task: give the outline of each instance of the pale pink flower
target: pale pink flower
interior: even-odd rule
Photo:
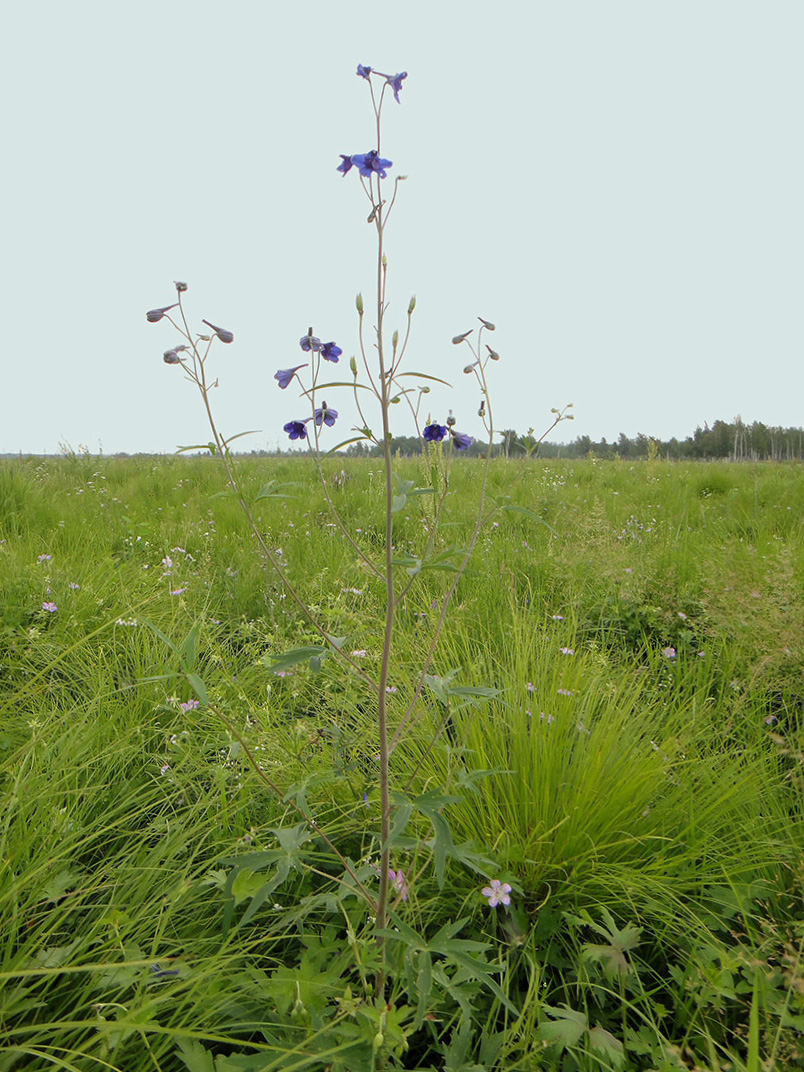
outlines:
[[[488,886],[483,888],[481,892],[483,896],[488,898],[489,902],[489,907],[495,908],[501,904],[507,906],[511,903],[510,893],[512,892],[512,888],[510,884],[506,883],[502,883],[497,879],[493,879]]]

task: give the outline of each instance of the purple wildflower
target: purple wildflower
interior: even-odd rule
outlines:
[[[467,450],[473,441],[473,438],[466,434],[453,431],[450,429],[453,444],[457,450]]]
[[[164,362],[168,364],[175,364],[180,363],[180,353],[187,350],[187,345],[180,345],[164,352],[163,357]]]
[[[310,333],[309,333],[300,339],[300,346],[303,351],[308,352],[311,350],[318,351],[321,349],[321,342],[319,338],[315,337]]]
[[[323,423],[329,427],[333,426],[338,416],[338,411],[334,409],[327,407],[326,403],[322,401],[322,406],[315,409],[315,424],[320,427]]]
[[[438,442],[444,439],[448,430],[446,425],[440,425],[436,422],[425,426],[422,434],[424,439],[429,442]]]
[[[342,348],[338,347],[334,342],[329,342],[321,345],[321,355],[325,360],[337,363],[339,358],[343,352]]]
[[[676,648],[671,646],[668,646],[663,649],[662,653],[665,658],[670,659],[675,659],[677,655]]]
[[[367,80],[369,80],[369,77],[372,72],[372,68],[369,66],[365,66],[358,63],[357,70],[357,75],[362,77]]]
[[[180,709],[184,712],[197,709],[199,706],[199,699],[191,699],[191,700],[184,702],[180,704]]]
[[[501,904],[506,906],[511,904],[510,894],[513,888],[507,883],[501,883],[499,879],[490,880],[490,885],[482,889],[482,895],[488,898],[489,902],[489,907],[494,908]]]
[[[345,176],[353,166],[352,158],[348,155],[340,154],[342,162],[337,168],[336,170],[340,172]]]
[[[40,563],[52,560],[52,555],[48,553],[44,553],[39,555],[37,561]]]
[[[283,429],[289,436],[290,440],[303,439],[307,438],[307,431],[305,423],[301,421],[293,420],[284,425]]]
[[[278,381],[279,387],[283,390],[287,388],[298,370],[303,367],[306,367],[306,363],[289,369],[279,370],[275,373],[274,378]]]
[[[57,605],[53,602],[43,602],[42,606],[42,610],[51,613],[55,613],[58,609]]]
[[[230,343],[234,341],[234,334],[230,331],[218,327],[207,320],[202,320],[202,322],[212,329],[220,340],[224,343]]]
[[[172,309],[176,307],[179,303],[174,303],[166,307],[149,310],[146,314],[146,318],[149,323],[154,323],[158,322]]]
[[[565,655],[574,655],[575,653],[574,649],[567,647],[561,647],[560,652]]]
[[[383,179],[387,177],[387,173],[386,169],[392,166],[392,161],[380,157],[376,150],[371,150],[364,154],[354,154],[351,158],[351,163],[359,169],[361,175],[369,178],[372,174],[376,174]]]
[[[408,76],[407,72],[403,71],[392,77],[388,77],[387,84],[392,87],[395,99],[399,104],[399,93],[402,87],[402,81]]]

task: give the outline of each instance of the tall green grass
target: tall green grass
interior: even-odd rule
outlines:
[[[484,907],[478,873],[451,865],[445,891],[412,860],[411,916],[423,930],[464,913],[497,944],[521,1018],[507,1025],[493,1068],[537,1068],[546,1059],[538,1033],[546,1004],[615,1008],[582,952],[605,911],[642,929],[633,971],[618,998],[631,1068],[655,1066],[637,1056],[636,1022],[712,1069],[720,1062],[775,1057],[796,1068],[802,980],[795,952],[801,907],[801,712],[804,699],[804,475],[798,467],[499,461],[492,469],[493,491],[539,515],[499,514],[460,585],[432,670],[468,685],[494,687],[496,700],[446,709],[432,692],[415,709],[416,733],[395,752],[397,787],[414,794],[445,785],[460,799],[445,809],[455,839],[495,853],[515,889],[517,911],[507,923]],[[282,915],[269,906],[248,926],[225,928],[224,861],[271,839],[270,828],[292,818],[289,805],[268,795],[224,726],[202,708],[181,710],[192,697],[152,625],[178,643],[198,627],[198,672],[271,777],[285,789],[306,780],[308,798],[356,858],[369,851],[376,804],[372,713],[355,683],[330,668],[278,678],[261,658],[308,641],[309,632],[264,565],[211,459],[75,459],[10,461],[0,466],[0,919],[0,1069],[186,1069],[195,1045],[224,1054],[270,1036],[277,1007],[265,996],[291,936],[271,924]],[[306,458],[241,461],[247,487],[286,482],[291,499],[260,501],[260,523],[301,591],[334,635],[345,636],[369,669],[379,663],[381,590],[355,560],[329,514]],[[330,462],[329,489],[365,546],[373,547],[381,531],[382,489],[372,461]],[[393,677],[400,712],[445,580],[423,573],[401,618]],[[454,465],[446,539],[461,544],[475,484],[475,462]],[[398,518],[397,547],[414,551],[423,541],[423,515],[412,508]],[[402,460],[400,470],[418,475],[418,462]],[[283,909],[294,896],[293,884],[282,890]]]

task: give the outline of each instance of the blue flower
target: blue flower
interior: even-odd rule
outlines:
[[[348,172],[352,168],[353,164],[351,156],[341,154],[342,164],[336,169],[345,176]]]
[[[452,441],[456,449],[461,450],[467,450],[473,441],[473,438],[465,434],[449,430],[451,431]]]
[[[283,429],[289,436],[290,440],[303,439],[307,438],[307,433],[306,424],[301,421],[294,420],[285,424]]]
[[[448,428],[444,425],[440,425],[437,423],[433,423],[424,427],[423,434],[423,438],[429,442],[438,442],[444,439],[447,434]]]
[[[319,351],[321,347],[321,342],[319,338],[307,334],[300,339],[300,346],[303,351],[308,352],[312,349],[314,351]]]
[[[342,348],[338,347],[334,342],[329,342],[321,346],[321,355],[325,360],[337,363],[339,358],[343,353]]]
[[[381,158],[376,150],[371,150],[364,154],[354,154],[351,158],[351,163],[359,168],[361,175],[365,177],[369,177],[375,173],[381,178],[385,178],[387,174],[386,169],[392,166],[392,161]]]
[[[328,426],[333,426],[338,416],[338,411],[327,407],[326,402],[322,402],[322,406],[315,409],[315,424],[320,427],[323,423]]]
[[[407,76],[407,72],[403,72],[399,73],[392,77],[387,77],[387,82],[393,89],[395,99],[399,104],[399,92],[402,87],[401,83]]]
[[[288,387],[296,372],[302,367],[306,367],[306,363],[289,369],[279,370],[275,373],[274,378],[278,381],[279,387],[284,390]]]
[[[369,66],[365,66],[358,63],[357,70],[357,75],[362,77],[367,80],[369,80],[369,77],[372,72],[372,68]]]

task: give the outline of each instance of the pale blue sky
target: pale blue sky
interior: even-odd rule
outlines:
[[[200,403],[161,353],[176,341],[166,323],[147,325],[145,310],[172,302],[174,278],[189,282],[188,310],[235,331],[235,345],[218,348],[216,409],[225,432],[261,428],[246,448],[286,443],[281,425],[306,411],[271,379],[276,369],[299,363],[298,340],[310,324],[350,354],[356,351],[355,292],[373,289],[373,237],[358,180],[335,172],[340,153],[366,152],[374,142],[366,84],[354,74],[358,62],[408,74],[400,100],[387,108],[383,152],[408,179],[388,230],[390,324],[402,326],[410,294],[418,300],[409,366],[454,380],[455,392],[430,395],[439,420],[453,407],[461,429],[476,435],[478,398],[460,373],[468,354],[449,342],[482,316],[498,324],[493,390],[498,426],[543,427],[551,407],[574,401],[576,421],[553,438],[688,435],[698,423],[741,415],[773,424],[802,425],[804,162],[802,143],[804,5],[798,0],[559,0],[377,3],[155,0],[45,0],[6,7],[0,86],[5,103],[2,231],[3,369],[0,451],[56,452],[61,441],[99,451],[167,451],[208,438]],[[348,400],[331,397],[346,430],[354,418]]]

